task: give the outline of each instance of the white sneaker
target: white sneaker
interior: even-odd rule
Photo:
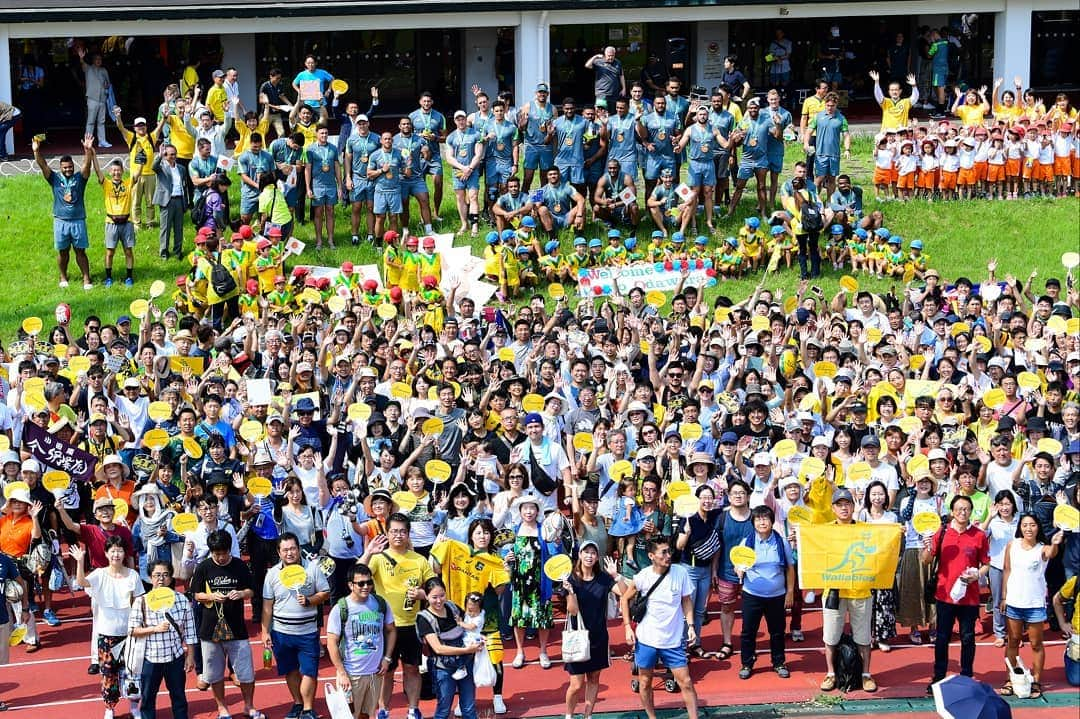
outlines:
[[[114,711],[110,708],[106,708],[103,715],[103,719],[114,719]]]
[[[525,656],[523,652],[519,651],[515,656],[512,665],[514,668],[519,669],[524,665],[525,660]]]
[[[455,706],[453,712],[454,716],[458,717],[462,717],[462,712],[459,704],[458,706]]]
[[[106,141],[102,141],[98,144],[100,148],[107,149],[112,147],[112,144]]]
[[[546,670],[551,667],[551,661],[547,654],[543,652],[539,654],[539,663],[542,668]]]
[[[59,287],[63,289],[64,288],[68,288],[69,284],[67,280],[63,280],[59,281]]]
[[[792,642],[803,642],[805,639],[804,633],[800,630],[791,630],[791,636]]]
[[[93,289],[93,284],[88,282],[83,284],[83,289],[85,290],[89,290]]]
[[[813,603],[816,598],[816,593],[813,591],[808,591],[804,593],[804,603],[808,605]]]
[[[495,694],[493,700],[493,706],[495,714],[507,714],[507,708],[502,696],[498,694]]]

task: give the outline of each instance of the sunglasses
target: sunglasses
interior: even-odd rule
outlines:
[[[356,581],[350,582],[350,584],[359,588],[368,587],[374,587],[374,580],[363,580],[361,581]]]

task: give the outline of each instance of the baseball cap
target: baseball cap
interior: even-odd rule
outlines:
[[[355,122],[359,123],[360,122],[369,122],[369,117],[365,114],[359,114],[356,119]]]
[[[832,504],[837,504],[844,501],[854,504],[854,500],[850,491],[842,488],[834,491],[832,498]]]
[[[547,83],[542,82],[537,84],[536,88],[536,92],[542,92],[549,93],[549,87]]]
[[[146,125],[147,121],[145,117],[139,117],[135,118],[133,122],[133,126]]]
[[[526,415],[523,423],[526,427],[530,424],[543,424],[543,420],[541,414],[536,412],[532,412],[527,414]]]
[[[459,110],[454,113],[453,118],[456,119],[459,117],[467,117],[467,115],[463,110]]]
[[[720,438],[720,444],[737,444],[738,440],[738,437],[736,433],[731,431],[727,431],[722,434]]]
[[[861,439],[860,446],[863,447],[880,447],[880,440],[876,434],[868,434]]]

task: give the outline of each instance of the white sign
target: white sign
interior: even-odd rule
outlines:
[[[598,267],[579,270],[578,287],[580,297],[606,296],[613,294],[616,282],[621,294],[625,295],[635,287],[648,291],[657,290],[665,292],[673,291],[679,283],[681,276],[681,263],[672,261],[672,269],[668,270],[665,263],[642,263],[618,267]],[[684,285],[700,287],[716,285],[716,279],[711,260],[690,260],[691,271]]]

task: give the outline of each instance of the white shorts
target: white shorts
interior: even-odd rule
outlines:
[[[201,641],[201,645],[203,657],[203,677],[208,683],[213,684],[224,680],[225,675],[226,655],[229,659],[236,679],[241,684],[254,683],[255,677],[251,651],[248,639],[223,642]]]

